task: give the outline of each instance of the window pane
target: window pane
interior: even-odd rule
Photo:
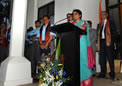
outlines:
[[[50,3],[42,7],[40,7],[38,11],[39,11],[38,14],[39,12],[38,19],[40,19],[42,22],[43,25],[43,19],[42,19],[44,15],[46,15],[50,16],[51,24],[55,23],[54,22],[54,2]]]
[[[44,6],[39,8],[39,13],[38,18],[41,19],[42,19],[44,15],[54,16],[54,2],[53,2],[51,3],[50,3]]]
[[[39,9],[39,19],[42,18],[43,18],[43,16],[48,14],[47,11],[47,7],[42,7],[44,8]]]
[[[54,16],[50,16],[50,20],[51,24],[54,24]]]
[[[109,6],[111,6],[117,4],[118,4],[118,0],[109,0]]]
[[[118,33],[120,34],[120,13],[119,15],[120,11],[119,13],[119,8],[113,8],[115,9],[110,9],[109,13],[110,17],[111,20],[115,23],[116,27]]]
[[[54,3],[53,3],[49,5],[49,14],[50,16],[54,15]]]

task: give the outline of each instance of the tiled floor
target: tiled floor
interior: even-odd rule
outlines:
[[[117,81],[113,81],[108,79],[102,79],[94,78],[93,83],[95,84],[92,86],[122,86],[122,80],[121,82]],[[115,76],[119,79],[122,79],[122,74],[118,74]],[[35,84],[22,85],[25,86],[37,86],[36,82]]]
[[[117,82],[113,83],[112,82],[111,80],[101,79],[94,79],[94,85],[92,86],[122,86],[122,82],[121,84],[119,83],[115,83]],[[22,85],[25,86],[37,86],[37,84],[29,84],[27,85]]]

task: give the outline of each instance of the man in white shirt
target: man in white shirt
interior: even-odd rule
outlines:
[[[98,77],[100,78],[104,78],[106,77],[107,69],[106,65],[107,61],[107,58],[110,66],[110,71],[109,76],[110,74],[110,79],[114,80],[115,76],[114,65],[113,48],[113,46],[112,48],[115,36],[116,33],[115,28],[112,23],[113,22],[109,22],[108,18],[107,20],[108,15],[107,12],[103,11],[105,12],[102,12],[102,23],[100,25],[98,35],[98,51],[100,46],[100,58],[101,72]]]

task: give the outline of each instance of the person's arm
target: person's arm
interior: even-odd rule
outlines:
[[[50,37],[48,41],[45,46],[46,49],[49,45],[51,41],[56,35],[55,33],[51,32],[50,33]]]
[[[97,39],[96,30],[94,28],[92,32],[91,35],[92,33],[92,38],[91,43],[95,43]]]
[[[88,27],[88,22],[84,21],[82,24],[82,26],[79,26],[80,29],[86,31]]]
[[[29,41],[29,35],[26,33],[25,37],[25,41]]]
[[[40,40],[40,36],[38,39],[40,44],[41,49],[44,49],[45,47],[43,44],[41,38]]]
[[[56,34],[52,32],[50,32],[50,37],[47,43],[46,43],[45,47],[46,49],[49,45],[49,44],[54,37],[56,37]],[[55,25],[51,24],[51,27]]]
[[[42,41],[41,41],[40,37],[38,38],[40,45],[42,45]]]
[[[51,35],[47,43],[47,45],[50,43],[54,36],[55,35]]]
[[[48,48],[49,44],[53,38],[54,36],[55,35],[51,35],[47,43],[46,42],[45,48]]]
[[[87,27],[85,26],[80,26],[78,27],[82,30],[86,30]]]
[[[34,35],[33,34],[32,39],[37,39],[37,37],[38,36]]]

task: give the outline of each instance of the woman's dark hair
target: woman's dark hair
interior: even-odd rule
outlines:
[[[46,15],[44,15],[43,18],[46,17],[49,19],[50,19],[50,16]]]
[[[73,12],[77,12],[82,18],[82,14],[81,10],[77,9],[74,9]]]

